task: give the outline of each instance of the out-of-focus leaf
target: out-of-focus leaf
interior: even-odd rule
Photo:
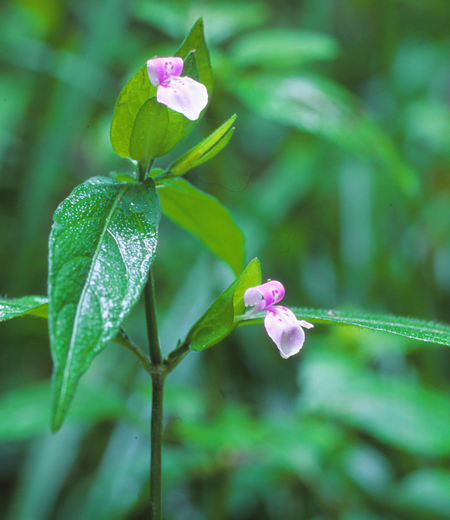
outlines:
[[[206,138],[197,145],[175,161],[166,169],[171,175],[176,176],[182,175],[191,169],[205,162],[213,157],[223,149],[229,141],[232,135],[234,129],[230,127],[234,122],[236,118],[235,114]]]
[[[375,314],[333,310],[326,310],[302,308],[291,308],[297,317],[301,319],[305,319],[314,323],[334,324],[350,326],[354,326],[395,334],[414,339],[429,342],[450,346],[450,326],[433,322],[426,321],[414,318],[408,318],[389,315],[379,315]],[[265,314],[260,313],[252,316],[242,321],[241,324],[259,323],[263,322]]]
[[[160,213],[159,203],[153,180],[149,178],[144,184],[116,183],[109,178],[95,177],[78,186],[56,211],[49,244],[49,293],[50,297],[49,318],[50,339],[54,364],[53,379],[54,404],[53,429],[57,430],[61,425],[79,379],[89,366],[92,360],[116,334],[122,322],[138,299],[144,285],[155,254]]]
[[[49,381],[42,381],[12,391],[2,396],[0,400],[0,441],[5,442],[17,440],[25,440],[49,431],[49,423],[51,407],[51,386]],[[89,422],[120,417],[124,411],[125,402],[123,396],[113,388],[103,383],[99,387],[91,384],[81,383],[79,387],[67,417],[67,421],[74,422]]]
[[[29,315],[45,318],[48,316],[48,298],[40,296],[27,296],[15,299],[0,299],[0,322],[5,321],[18,316]]]
[[[183,36],[189,27],[187,24],[201,12],[205,22],[205,31],[208,42],[216,44],[220,43],[247,29],[261,25],[270,17],[269,10],[265,3],[256,1],[236,2],[209,2],[180,4],[179,2],[167,1],[163,3],[152,0],[143,0],[134,4],[134,13],[137,18],[170,35],[175,39]]]
[[[234,317],[242,312],[243,304],[243,293],[246,288],[259,284],[261,279],[260,265],[258,259],[254,259],[248,265],[240,277],[235,280],[214,302],[204,314],[194,325],[189,332],[184,343],[188,343],[190,349],[196,351],[203,350],[216,344],[228,335],[237,325],[234,321]]]
[[[309,133],[325,137],[356,154],[372,158],[388,171],[407,193],[417,193],[419,182],[416,173],[404,163],[391,139],[378,127],[376,123],[363,113],[359,104],[349,93],[328,79],[310,74],[293,77],[285,77],[277,75],[254,74],[243,77],[236,76],[230,86],[245,105],[266,118],[290,125]]]
[[[177,224],[194,234],[215,254],[230,265],[236,275],[240,274],[244,267],[244,238],[240,230],[233,221],[227,209],[219,203],[217,199],[197,189],[187,181],[181,178],[161,183],[157,186],[163,212]]]
[[[307,63],[322,60],[330,60],[337,56],[339,49],[338,42],[330,36],[325,34],[305,31],[294,30],[286,28],[276,29],[271,28],[262,30],[245,35],[233,43],[229,51],[231,60],[235,66],[251,67],[256,65],[266,68],[278,68],[284,70],[300,66]]]
[[[441,515],[448,519],[450,515],[450,473],[447,469],[433,468],[423,468],[406,476],[399,484],[395,497],[397,503],[401,503],[404,509],[412,513],[424,515],[423,518],[429,518],[429,515]]]
[[[340,422],[363,431],[384,442],[400,448],[408,452],[436,457],[450,455],[450,400],[446,395],[419,385],[413,381],[388,376],[384,377],[362,368],[354,362],[354,358],[333,352],[316,351],[305,357],[300,374],[302,391],[299,402],[300,411],[311,412],[336,419]]]

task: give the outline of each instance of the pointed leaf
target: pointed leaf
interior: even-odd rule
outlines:
[[[45,318],[48,316],[48,300],[46,297],[38,296],[26,296],[15,299],[0,299],[0,322],[8,320],[18,316],[29,315]]]
[[[450,346],[450,325],[443,324],[412,318],[399,317],[390,315],[381,315],[358,312],[312,309],[302,308],[290,308],[299,319],[305,319],[314,323],[335,324],[355,326],[399,335],[410,338]],[[265,313],[260,313],[245,319],[240,324],[261,323],[264,319]]]
[[[216,344],[227,336],[237,325],[233,319],[237,314],[241,314],[243,306],[243,292],[250,286],[257,285],[260,280],[260,267],[258,259],[254,259],[248,265],[240,277],[235,280],[215,301],[198,321],[194,325],[189,332],[184,343],[188,343],[191,350],[198,351],[208,348]]]
[[[158,198],[151,178],[143,184],[117,183],[108,178],[98,177],[89,180],[76,188],[55,212],[54,223],[50,237],[49,276],[49,293],[50,297],[49,326],[52,354],[54,363],[53,378],[54,410],[53,429],[57,430],[61,425],[80,377],[86,371],[95,355],[101,351],[109,340],[114,338],[123,320],[136,302],[146,281],[148,272],[155,255],[160,210]]]
[[[194,234],[215,254],[230,265],[236,275],[240,274],[244,267],[244,238],[241,231],[233,221],[227,209],[219,203],[217,199],[197,189],[182,178],[163,183],[157,186],[163,212],[176,223]]]
[[[204,85],[208,92],[208,100],[211,99],[213,88],[213,73],[210,61],[209,53],[204,36],[204,27],[203,20],[201,17],[193,26],[189,34],[176,53],[175,56],[181,57],[184,61],[194,50],[195,56],[195,62],[198,73],[198,78],[194,78]],[[197,121],[190,121],[186,119],[182,139],[188,136],[196,125],[206,110],[205,108]],[[182,75],[186,74],[184,70]]]
[[[236,115],[233,116],[197,145],[171,164],[166,170],[173,176],[178,176],[182,175],[191,169],[205,162],[213,157],[223,149],[229,141],[235,128],[230,128],[236,119]]]

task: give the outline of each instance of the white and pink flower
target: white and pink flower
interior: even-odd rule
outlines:
[[[264,322],[265,327],[269,336],[275,343],[279,350],[282,357],[287,358],[299,352],[303,345],[305,338],[305,334],[302,327],[311,329],[313,325],[303,320],[298,320],[292,311],[283,306],[275,305],[284,297],[285,291],[283,285],[277,281],[268,281],[270,282],[247,289],[244,294],[244,303],[246,307],[253,307],[246,316],[259,312],[267,311]]]
[[[183,67],[183,60],[179,57],[168,57],[166,58],[155,58],[147,61],[147,68],[149,79],[153,86],[157,86],[157,93],[156,98],[158,102],[177,112],[181,113],[187,118],[191,120],[195,120],[199,118],[201,112],[206,106],[208,102],[208,93],[206,87],[202,84],[187,76],[180,77]]]

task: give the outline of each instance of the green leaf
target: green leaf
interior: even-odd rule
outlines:
[[[150,98],[140,109],[136,117],[130,140],[130,157],[144,163],[153,158],[159,157],[166,154],[180,141],[184,126],[185,117],[181,114],[168,109],[166,106],[157,102],[156,98]]]
[[[335,324],[360,327],[378,331],[386,332],[418,340],[450,346],[450,326],[413,318],[400,317],[389,315],[379,315],[375,314],[346,311],[325,310],[302,308],[290,308],[299,319],[305,319],[314,323]],[[260,313],[242,321],[241,324],[258,323],[262,322],[264,318],[264,314]]]
[[[111,125],[110,136],[111,142],[115,153],[122,157],[130,158],[130,142],[137,114],[146,101],[156,96],[156,88],[149,81],[146,63],[127,83],[120,93],[115,106]]]
[[[409,194],[417,193],[419,182],[417,175],[402,159],[392,140],[384,133],[374,121],[364,114],[358,101],[342,88],[328,79],[310,74],[287,77],[268,74],[254,74],[243,77],[237,76],[232,86],[236,94],[244,104],[267,119],[293,126],[300,130],[329,139],[338,145],[358,155],[371,158],[380,164],[399,184]]]
[[[217,199],[199,190],[182,178],[165,182],[157,186],[163,212],[178,225],[186,229],[195,235],[215,254],[230,265],[236,275],[240,274],[244,267],[244,238],[241,231],[233,221],[227,209],[219,203]]]
[[[155,255],[160,209],[153,180],[149,179],[144,184],[116,183],[109,178],[95,177],[78,186],[56,211],[49,244],[49,293],[50,297],[49,322],[51,347],[54,364],[53,379],[54,406],[53,429],[57,430],[61,425],[79,379],[89,366],[92,360],[117,333],[122,322],[138,299],[145,282]]]
[[[310,62],[333,59],[337,56],[339,49],[338,42],[328,35],[319,33],[282,28],[284,29],[265,29],[245,35],[233,43],[230,49],[230,55],[234,65],[249,67],[257,65],[266,68],[275,68],[282,69],[298,67]]]
[[[246,288],[259,284],[261,279],[260,266],[258,259],[254,259],[248,265],[244,271],[214,302],[203,315],[194,325],[189,332],[184,343],[188,343],[191,350],[198,351],[208,348],[216,344],[227,336],[237,325],[234,320],[235,315],[243,314],[243,294]]]
[[[155,97],[157,88],[152,85],[148,77],[146,63],[128,82],[120,93],[115,106],[111,127],[110,136],[114,151],[120,156],[145,161],[153,157],[159,157],[166,154],[180,141],[188,136],[200,119],[193,121],[188,120],[183,114],[176,112],[157,102]],[[190,33],[178,50],[175,55],[186,61],[186,68],[181,75],[191,75],[205,85],[210,99],[212,94],[212,69],[203,31],[203,22],[200,18],[194,25]]]
[[[234,115],[206,138],[170,165],[166,170],[173,176],[181,176],[191,169],[205,162],[213,157],[223,149],[228,143],[234,131],[231,127],[237,117]]]
[[[0,299],[0,322],[5,321],[20,316],[27,315],[31,315],[44,318],[47,318],[48,314],[48,300],[46,297],[38,296],[26,296],[15,299]]]
[[[175,56],[181,57],[184,61],[188,57],[190,53],[195,52],[195,62],[198,73],[198,78],[194,78],[204,85],[208,92],[208,103],[211,98],[213,90],[213,73],[211,65],[209,53],[204,36],[204,27],[203,20],[201,17],[193,26],[189,34],[176,53]],[[181,139],[186,138],[197,124],[207,108],[206,106],[198,119],[194,121],[190,121],[185,118],[185,122],[183,134]],[[185,71],[181,74],[185,76]]]

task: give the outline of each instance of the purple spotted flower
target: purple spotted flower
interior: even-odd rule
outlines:
[[[157,86],[157,101],[175,111],[181,113],[190,120],[196,120],[207,104],[208,100],[208,93],[206,87],[202,84],[186,76],[180,77],[183,67],[183,60],[179,57],[170,57],[166,58],[155,58],[147,61],[147,68],[149,79],[153,86]]]
[[[292,311],[282,306],[276,305],[283,297],[285,293],[283,285],[277,281],[268,281],[270,282],[247,289],[244,294],[244,303],[246,307],[253,307],[250,313],[254,313],[267,311],[264,322],[265,327],[269,336],[275,343],[279,350],[282,357],[287,358],[299,352],[303,345],[305,338],[305,334],[302,327],[311,329],[314,325],[302,320],[298,320]]]

